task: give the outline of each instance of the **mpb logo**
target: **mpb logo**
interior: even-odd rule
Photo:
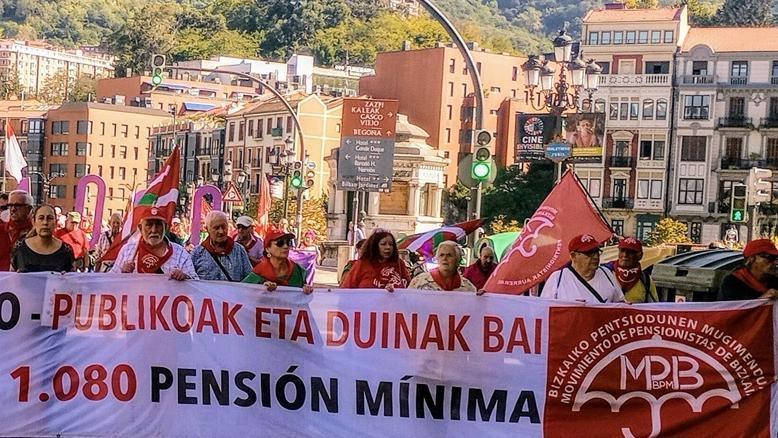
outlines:
[[[693,357],[681,355],[673,355],[668,359],[660,355],[645,355],[637,364],[633,364],[628,355],[621,355],[620,359],[621,363],[621,375],[620,390],[626,390],[634,384],[639,384],[645,381],[645,391],[660,390],[692,390],[701,387],[703,383],[703,379],[699,371],[700,366],[698,361]]]

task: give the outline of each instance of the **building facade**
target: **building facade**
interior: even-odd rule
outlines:
[[[63,70],[67,71],[70,78],[74,79],[84,75],[93,78],[109,77],[113,76],[114,70],[112,57],[91,51],[61,49],[40,41],[23,41],[6,39],[0,41],[0,80],[18,79],[24,93],[29,96],[37,94],[48,78]]]
[[[679,152],[674,160],[675,176],[673,180],[675,198],[670,214],[686,222],[701,242],[723,239],[727,229],[734,228],[738,230],[740,240],[745,240],[749,234],[746,225],[729,223],[730,199],[733,185],[744,183],[751,168],[756,167],[778,170],[778,28],[692,28],[685,40],[679,56],[679,94],[676,137]],[[774,202],[761,205],[759,225],[769,235],[776,233],[776,214],[778,210],[778,183],[774,182]]]
[[[408,116],[410,123],[417,125],[429,134],[428,143],[443,153],[452,162],[447,170],[444,184],[449,187],[457,183],[458,162],[464,154],[472,152],[474,100],[472,95],[473,87],[464,60],[457,49],[451,46],[440,45],[435,48],[401,51],[381,53],[377,57],[375,75],[363,77],[360,81],[360,93],[374,98],[395,99],[399,100],[399,111]],[[524,96],[523,75],[520,68],[527,58],[489,52],[472,45],[472,55],[480,70],[485,96],[485,128],[494,134],[495,142],[499,142],[498,121],[504,100]],[[508,157],[498,155],[497,160],[505,163]]]
[[[42,185],[38,174],[42,168],[45,133],[44,129],[48,105],[35,102],[7,101],[0,101],[0,141],[0,165],[4,169],[6,126],[6,122],[10,123],[28,165],[24,171],[31,179],[31,193],[37,200],[42,198]],[[1,181],[2,191],[7,192],[16,188],[17,182],[5,172]]]
[[[644,240],[665,212],[667,199],[668,164],[672,125],[671,104],[673,97],[673,76],[675,72],[675,54],[689,29],[686,8],[628,9],[620,4],[589,11],[584,18],[581,48],[586,57],[593,57],[602,68],[598,89],[593,98],[593,111],[606,114],[603,162],[592,164],[576,164],[575,170],[618,234],[636,236]]]
[[[80,178],[88,174],[100,175],[107,184],[104,214],[125,210],[131,193],[137,188],[145,186],[149,176],[147,172],[148,142],[153,126],[167,124],[171,118],[168,113],[157,110],[124,106],[82,102],[65,104],[48,112],[45,128],[45,141],[41,173],[45,175],[44,181],[49,190],[44,200],[52,204],[61,206],[64,210],[71,210],[75,207],[76,188]],[[93,213],[96,205],[96,189],[89,186],[85,214]]]

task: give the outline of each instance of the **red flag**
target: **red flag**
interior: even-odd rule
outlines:
[[[502,260],[490,277],[484,287],[485,291],[509,294],[519,294],[544,281],[554,272],[570,261],[567,244],[575,236],[586,233],[592,235],[601,242],[608,240],[613,234],[612,230],[592,204],[588,195],[573,173],[568,171],[556,185],[525,226],[510,251]]]
[[[424,233],[420,233],[404,237],[397,242],[398,248],[420,253],[428,260],[434,257],[434,252],[439,244],[444,241],[457,241],[462,239],[483,225],[484,221],[483,218],[471,221],[459,223],[431,230]]]
[[[265,233],[269,220],[269,213],[272,201],[270,190],[270,185],[266,175],[262,175],[260,179],[259,196],[257,208],[257,215],[256,219],[258,224],[255,228],[259,235],[263,237]]]
[[[138,224],[147,211],[152,210],[163,214],[167,219],[168,226],[172,221],[178,199],[178,189],[180,169],[180,149],[176,146],[171,155],[166,161],[160,172],[149,184],[143,195],[128,213],[123,226],[122,239],[114,242],[102,257],[100,261],[112,261],[117,258],[122,247],[137,231]]]

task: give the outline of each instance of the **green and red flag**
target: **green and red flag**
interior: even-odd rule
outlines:
[[[136,200],[132,208],[128,210],[122,229],[122,239],[115,241],[99,261],[114,261],[125,243],[137,233],[137,226],[142,218],[152,216],[163,218],[169,226],[175,214],[179,194],[178,187],[180,180],[180,148],[176,146],[164,164],[162,169],[148,185],[140,198]]]
[[[433,230],[404,237],[398,241],[398,248],[419,253],[429,260],[434,257],[434,253],[438,245],[444,241],[459,241],[482,226],[485,221],[484,219],[478,219],[441,227]]]

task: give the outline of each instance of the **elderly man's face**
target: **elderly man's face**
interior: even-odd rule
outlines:
[[[112,233],[113,234],[114,234],[118,233],[121,229],[122,222],[120,218],[113,216],[115,217],[112,217],[109,223]]]
[[[159,219],[143,219],[139,225],[142,237],[147,244],[153,247],[162,244],[164,241],[164,235],[165,225],[163,221]]]
[[[10,219],[14,221],[21,221],[25,219],[29,218],[31,211],[32,206],[28,205],[26,202],[25,196],[21,194],[12,194],[9,198],[8,205],[10,213]]]
[[[436,255],[439,270],[445,273],[453,273],[458,269],[460,258],[459,260],[458,252],[452,245],[443,245],[438,247]]]
[[[489,247],[485,247],[481,250],[479,259],[482,265],[487,267],[493,265],[495,262],[495,255],[493,250]]]
[[[218,244],[224,243],[227,239],[228,235],[228,225],[227,221],[222,217],[218,216],[213,219],[209,223],[206,228],[212,242]]]

